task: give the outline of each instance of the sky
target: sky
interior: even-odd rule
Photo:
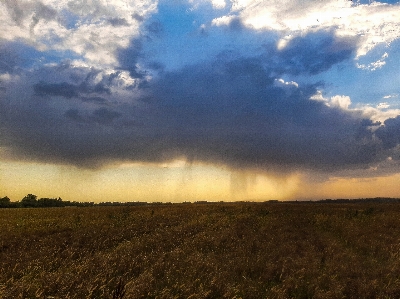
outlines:
[[[333,0],[0,0],[0,185],[0,197],[7,196],[15,202],[30,192],[41,197],[60,197],[65,200],[90,201],[183,201],[290,200],[335,198],[400,197],[400,5],[399,1]]]

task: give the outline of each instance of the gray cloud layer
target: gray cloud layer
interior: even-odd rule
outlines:
[[[88,167],[94,167],[117,160],[156,162],[182,157],[195,161],[224,164],[236,168],[256,168],[289,171],[297,169],[338,170],[353,168],[366,168],[386,157],[385,152],[392,151],[400,142],[400,118],[387,120],[384,126],[372,132],[373,123],[356,112],[328,106],[322,101],[310,100],[322,83],[300,86],[276,84],[276,80],[285,74],[317,74],[326,70],[339,62],[350,58],[355,48],[347,41],[336,38],[328,31],[294,39],[282,52],[266,45],[264,54],[248,57],[219,55],[207,62],[194,64],[175,71],[161,71],[149,82],[145,77],[145,72],[137,70],[137,62],[143,60],[140,40],[133,40],[130,48],[119,52],[120,71],[105,74],[102,70],[75,66],[67,62],[27,72],[15,79],[2,82],[0,117],[1,146],[9,150],[9,154],[20,159],[35,159]],[[0,53],[5,53],[8,64],[0,66],[0,71],[14,74],[19,60],[12,57],[12,48],[18,45],[3,43]],[[129,71],[135,82],[128,86],[121,87],[120,77],[123,70]],[[123,26],[124,21],[115,18],[113,26]]]

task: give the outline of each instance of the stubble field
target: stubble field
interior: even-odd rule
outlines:
[[[0,298],[106,298],[123,299],[134,298],[400,298],[400,204],[276,203],[216,203],[126,207],[0,209]]]

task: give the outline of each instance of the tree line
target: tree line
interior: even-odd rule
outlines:
[[[130,206],[153,205],[167,205],[172,204],[169,202],[165,203],[161,202],[152,202],[152,203],[136,201],[137,202],[102,202],[98,203],[90,202],[64,201],[60,197],[56,198],[39,198],[33,194],[28,194],[23,198],[19,201],[14,202],[10,200],[7,196],[0,198],[0,208],[31,208],[54,207],[80,207],[103,206]]]
[[[93,202],[89,202],[63,201],[60,197],[56,198],[39,198],[33,194],[28,194],[23,198],[19,201],[14,202],[10,200],[7,196],[0,198],[0,208],[27,208],[50,207],[64,207],[71,206],[82,207],[93,206],[94,204]]]
[[[56,198],[39,198],[33,194],[28,194],[19,201],[13,202],[7,196],[0,198],[0,208],[30,208],[53,207],[80,207],[103,206],[133,206],[152,205],[150,206],[159,205],[171,205],[171,202],[150,202],[152,203],[138,201],[132,202],[101,202],[97,203],[91,202],[63,201],[60,197]],[[286,203],[359,203],[400,203],[400,198],[376,197],[374,198],[344,199],[324,199],[312,201],[286,201]],[[195,201],[194,204],[210,204],[216,202],[200,201]],[[263,203],[281,203],[277,200],[268,200]],[[183,202],[180,204],[191,204],[191,202]],[[238,201],[237,203],[246,203],[246,201]]]

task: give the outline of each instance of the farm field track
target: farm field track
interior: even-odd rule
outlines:
[[[400,298],[400,205],[391,203],[217,203],[213,204],[182,204],[151,206],[66,208],[0,209],[0,299],[29,298],[195,298]]]

